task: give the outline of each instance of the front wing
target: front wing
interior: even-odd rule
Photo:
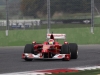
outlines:
[[[65,57],[66,60],[70,60],[70,54],[57,54],[51,58],[45,58],[42,56],[40,55],[42,54],[37,54],[37,55],[29,53],[23,53],[22,55],[22,59],[28,58],[29,59],[64,59]]]

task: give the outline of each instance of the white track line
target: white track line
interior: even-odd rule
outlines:
[[[41,72],[36,72],[32,71],[34,72],[30,71],[26,71],[28,72],[21,72],[9,73],[0,74],[1,75],[45,75],[45,73]]]
[[[69,68],[71,69],[80,70],[84,70],[82,71],[87,70],[91,70],[96,69],[100,69],[100,66],[94,66],[90,67],[81,67]]]

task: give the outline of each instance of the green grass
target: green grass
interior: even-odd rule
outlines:
[[[95,17],[94,20],[94,22],[95,24],[99,24],[100,26],[100,15],[99,17]]]
[[[4,10],[6,6],[4,5],[0,5],[0,10]]]
[[[34,42],[34,40],[40,43],[44,42],[46,39],[46,29],[38,29],[36,30],[9,30],[9,36],[5,36],[5,31],[0,31],[0,46],[23,46],[27,43],[32,43],[33,40]],[[85,27],[81,28],[66,28],[52,29],[50,30],[53,31],[55,33],[65,33],[67,35],[66,40],[69,42],[74,42],[78,44],[100,44],[100,36],[99,32],[100,34],[100,29],[99,27],[95,27],[94,30],[94,34],[91,34],[90,31],[90,27]],[[63,40],[58,41],[61,43],[63,43]]]
[[[76,72],[66,73],[54,74],[50,74],[53,75],[100,75],[100,69],[95,69],[97,70],[89,70]]]
[[[2,35],[0,38],[0,46],[16,46],[25,45],[27,43],[32,43],[33,40],[35,40],[39,42],[41,42],[42,42],[44,38],[45,41],[44,37],[46,36],[43,35],[42,37],[38,30],[10,30],[9,32],[9,36],[5,36],[5,31],[0,31],[0,35]],[[41,33],[43,34],[43,33],[46,34],[44,31],[45,30],[40,30]],[[43,38],[42,41],[41,40],[41,38]]]

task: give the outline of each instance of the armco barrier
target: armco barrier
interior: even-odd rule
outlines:
[[[91,24],[91,19],[69,19],[67,20],[51,20],[50,23],[53,24],[68,24],[66,23],[75,24]],[[48,23],[47,20],[41,20],[41,24],[47,24]]]

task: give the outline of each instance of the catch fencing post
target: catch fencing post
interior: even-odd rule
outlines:
[[[91,33],[94,34],[94,0],[91,0]]]
[[[47,14],[48,18],[47,18],[48,20],[47,23],[48,21],[47,26],[47,33],[50,33],[50,0],[47,0]]]
[[[8,36],[8,34],[9,24],[8,13],[8,0],[6,0],[6,36]]]

